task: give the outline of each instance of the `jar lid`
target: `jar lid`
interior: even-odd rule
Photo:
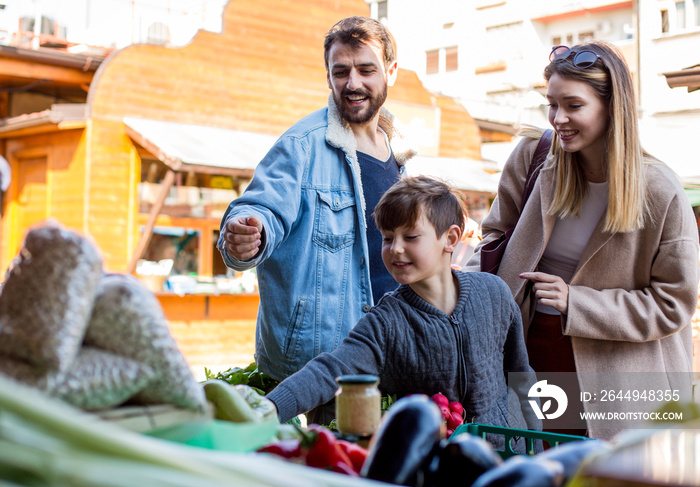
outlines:
[[[374,375],[364,374],[359,374],[355,375],[344,375],[340,376],[335,379],[337,383],[342,384],[371,384],[375,383],[379,381],[378,377]]]

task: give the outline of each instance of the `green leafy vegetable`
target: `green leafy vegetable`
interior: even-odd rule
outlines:
[[[381,400],[381,409],[382,413],[384,413],[389,409],[391,405],[397,401],[397,397],[396,394],[392,394],[394,395],[387,395],[382,397]]]
[[[268,375],[262,372],[258,369],[257,365],[254,361],[245,368],[233,367],[225,371],[214,373],[205,366],[205,376],[206,380],[215,379],[223,380],[233,385],[243,384],[249,386],[261,395],[265,395],[275,388],[280,383]]]

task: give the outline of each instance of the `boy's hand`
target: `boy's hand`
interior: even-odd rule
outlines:
[[[518,275],[521,278],[530,280],[534,283],[533,288],[538,302],[544,305],[553,307],[562,314],[567,314],[568,308],[568,285],[560,277],[553,275],[540,272],[525,272]]]
[[[255,257],[259,251],[261,243],[261,237],[263,230],[263,226],[259,219],[255,217],[240,216],[228,220],[224,226],[223,235],[225,246],[231,256],[238,260],[244,261]]]

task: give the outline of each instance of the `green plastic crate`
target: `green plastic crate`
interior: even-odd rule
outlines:
[[[146,435],[178,443],[207,449],[240,453],[252,452],[270,442],[274,439],[279,425],[277,421],[269,420],[256,423],[249,422],[239,423],[217,420],[203,420],[186,422],[164,428],[160,428],[146,432]]]
[[[473,423],[466,423],[461,425],[455,430],[450,438],[453,438],[459,434],[467,433],[483,437],[484,438],[487,433],[503,435],[505,439],[505,450],[495,450],[500,454],[503,459],[520,454],[512,449],[512,442],[513,438],[525,438],[527,454],[534,455],[535,453],[533,444],[535,440],[542,440],[547,443],[550,447],[555,447],[562,443],[585,440],[591,440],[590,438],[579,436],[521,429],[511,428]]]

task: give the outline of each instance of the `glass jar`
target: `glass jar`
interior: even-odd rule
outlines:
[[[379,377],[372,375],[346,375],[335,378],[339,386],[336,392],[336,421],[338,431],[344,435],[364,437],[372,435],[377,428],[381,417],[381,395],[378,389]]]

